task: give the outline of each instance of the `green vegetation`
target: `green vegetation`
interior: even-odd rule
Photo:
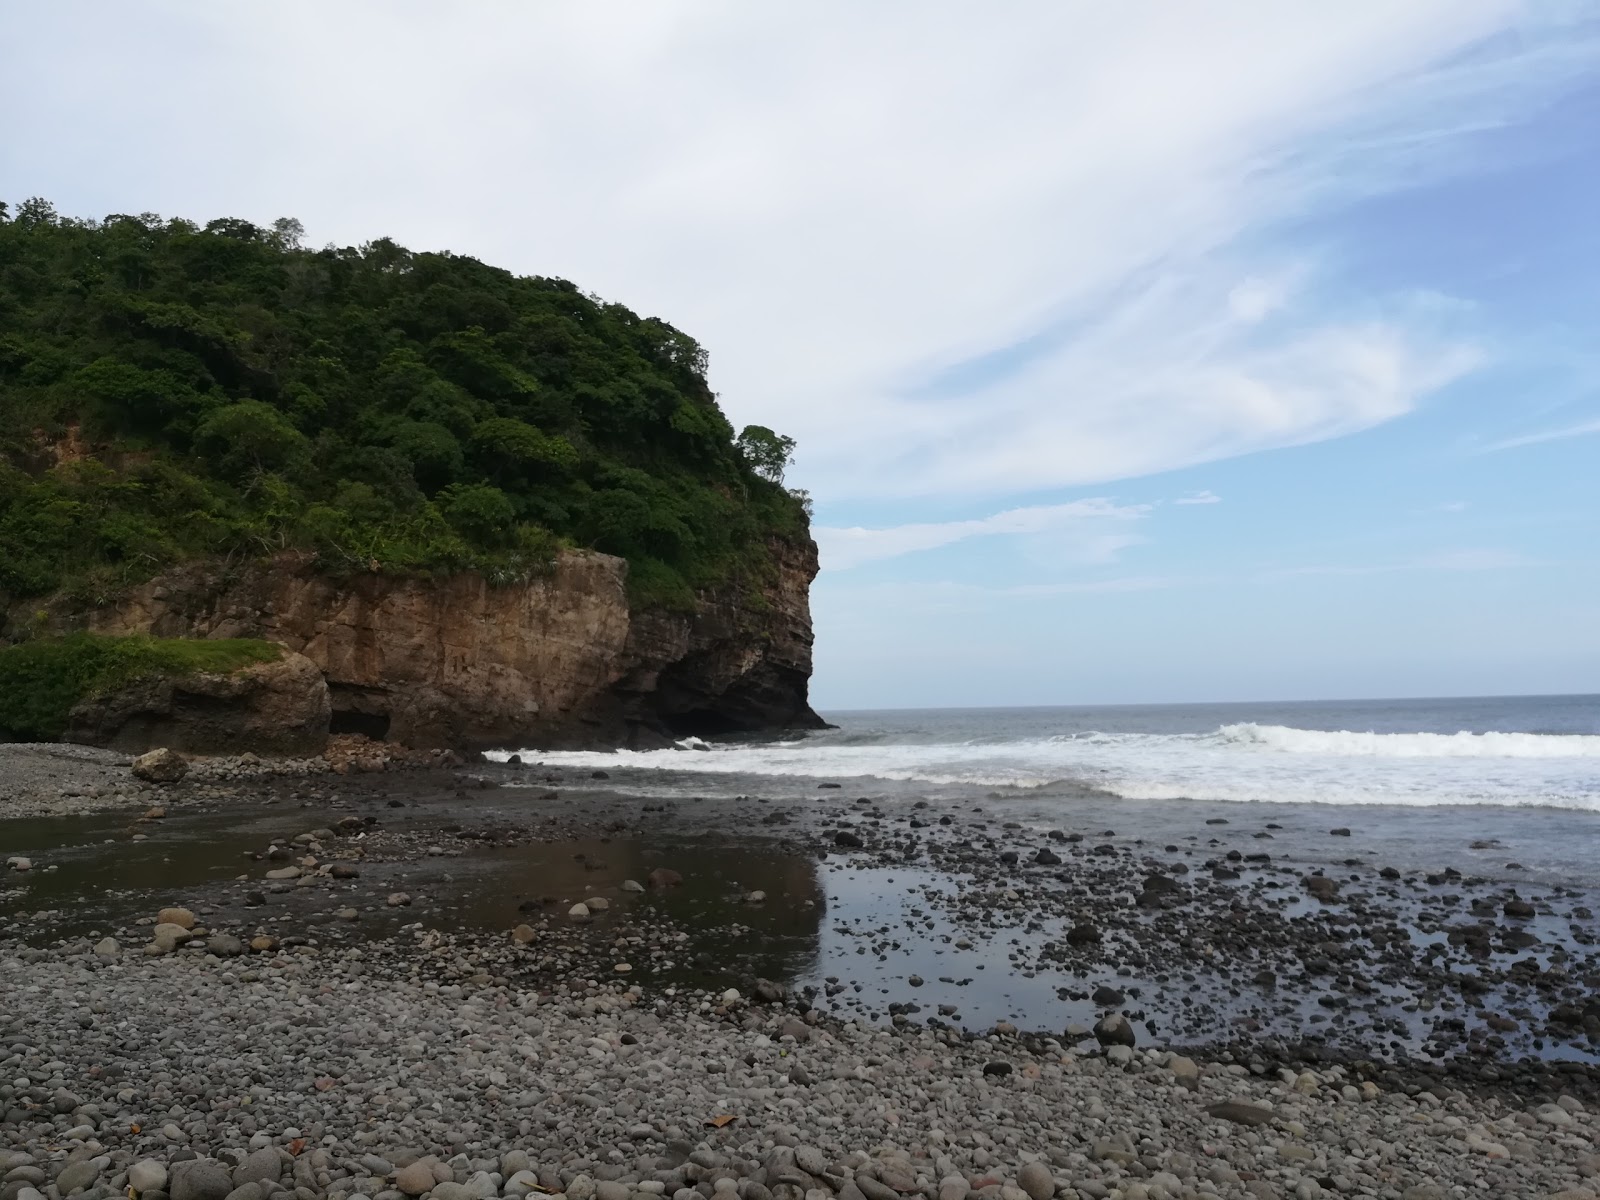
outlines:
[[[69,712],[81,700],[151,676],[178,677],[202,673],[229,673],[251,664],[277,661],[282,649],[274,643],[256,640],[154,639],[142,636],[110,637],[78,633],[59,638],[43,638],[0,649],[0,732],[20,740],[55,740],[65,731]]]
[[[413,253],[384,238],[355,248],[302,249],[299,223],[283,219],[266,228],[227,218],[201,226],[146,214],[91,221],[63,218],[41,199],[0,207],[0,612],[24,598],[62,592],[81,604],[104,604],[121,588],[181,559],[258,557],[293,548],[314,552],[327,570],[420,573],[478,570],[503,583],[545,568],[561,545],[592,547],[628,558],[636,600],[685,606],[698,586],[760,579],[769,538],[805,535],[808,503],[781,485],[794,442],[756,426],[736,438],[705,381],[705,351],[671,325],[589,297],[564,280],[518,276],[451,253]]]

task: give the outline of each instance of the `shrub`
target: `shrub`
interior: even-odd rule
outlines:
[[[65,730],[71,709],[82,700],[151,676],[178,677],[203,673],[228,673],[256,663],[276,661],[281,655],[281,646],[265,641],[244,639],[156,639],[140,636],[115,637],[78,633],[56,638],[42,638],[0,649],[0,730],[12,739],[36,741],[58,739]]]

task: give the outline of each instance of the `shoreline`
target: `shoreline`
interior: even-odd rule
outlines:
[[[578,1200],[717,1200],[779,1200],[1073,1200],[1368,1195],[1400,1200],[1479,1195],[1587,1197],[1599,1172],[1600,1066],[1534,1056],[1531,1038],[1595,969],[1583,942],[1561,942],[1560,979],[1525,1029],[1486,1037],[1489,1001],[1546,994],[1515,973],[1503,939],[1571,917],[1577,896],[1539,888],[1532,918],[1505,918],[1502,884],[1465,877],[1385,879],[1374,862],[1352,868],[1319,900],[1307,866],[1277,861],[1253,823],[1172,828],[1170,842],[1063,825],[1054,835],[938,801],[907,805],[843,793],[660,799],[589,771],[481,766],[335,774],[226,759],[175,785],[111,790],[120,805],[19,821],[44,840],[28,872],[0,871],[0,1058],[0,1200],[65,1200],[61,1171],[95,1172],[80,1200],[125,1194],[134,1163],[210,1160],[215,1195],[189,1188],[164,1200],[266,1199],[276,1187],[318,1197],[406,1200],[413,1160],[437,1159],[424,1192],[436,1200],[519,1200],[542,1191]],[[1383,994],[1408,988],[1429,1031],[1385,1055]],[[164,953],[146,951],[160,906],[190,908],[196,936]],[[1494,898],[1493,933],[1471,947],[1447,935]],[[1207,1110],[1234,1099],[1273,1110],[1226,1109],[1250,1125]],[[165,816],[132,811],[157,797]]]
[[[852,1017],[985,1028],[997,1022],[1081,1037],[1106,1010],[1123,1011],[1146,1042],[1195,1049],[1304,1046],[1300,1059],[1419,1063],[1451,1058],[1492,1084],[1497,1065],[1525,1059],[1600,1059],[1600,928],[1581,889],[1515,885],[1450,870],[1423,875],[1348,856],[1322,866],[1282,857],[1283,828],[1194,814],[1158,845],[1134,831],[1068,827],[1042,831],[935,801],[903,805],[827,791],[801,796],[638,798],[610,777],[532,766],[300,774],[304,765],[214,760],[177,785],[126,789],[119,807],[34,818],[0,822],[0,836],[37,860],[30,872],[0,871],[0,898],[26,913],[0,935],[41,945],[90,932],[129,937],[139,916],[164,904],[204,904],[226,928],[265,934],[320,935],[347,946],[377,942],[411,921],[492,940],[525,923],[587,955],[604,935],[676,938],[639,967],[659,983],[747,986],[758,973],[809,988],[816,1004]],[[341,820],[357,828],[318,845],[305,879],[269,881],[267,873],[301,859],[306,832]],[[688,877],[683,888],[629,892],[658,865]],[[566,916],[569,906],[596,896],[609,909],[580,924]],[[338,859],[352,872],[343,882],[323,874]],[[1359,840],[1325,836],[1337,855]],[[412,902],[390,909],[386,898],[400,891]]]

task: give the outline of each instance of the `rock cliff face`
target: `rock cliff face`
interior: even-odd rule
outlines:
[[[276,641],[311,660],[325,676],[331,700],[330,730],[382,737],[416,746],[461,748],[660,745],[666,736],[822,726],[807,702],[812,640],[807,593],[817,568],[814,544],[773,544],[774,571],[761,587],[713,589],[701,595],[692,614],[629,610],[624,560],[592,552],[564,552],[548,576],[511,586],[493,586],[475,574],[426,581],[373,574],[337,579],[318,573],[304,556],[284,555],[270,562],[227,568],[214,563],[188,563],[133,590],[113,605],[87,614],[87,628],[100,633],[144,633],[160,637],[254,637]]]
[[[81,703],[71,712],[65,740],[136,752],[156,746],[198,754],[236,754],[244,751],[291,756],[312,756],[322,753],[327,744],[331,714],[330,693],[321,670],[305,656],[289,652],[276,662],[260,663],[226,674],[203,673],[176,678],[149,678]]]

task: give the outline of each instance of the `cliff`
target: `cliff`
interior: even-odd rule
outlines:
[[[330,731],[361,733],[417,746],[458,748],[659,745],[669,736],[822,726],[807,702],[812,640],[807,590],[817,570],[815,544],[774,540],[764,586],[705,588],[687,613],[629,605],[625,560],[593,551],[565,551],[548,574],[523,583],[495,587],[475,572],[433,579],[375,574],[334,577],[315,570],[309,555],[292,553],[230,569],[213,561],[189,561],[126,591],[118,600],[84,614],[61,613],[54,623],[109,634],[141,633],[164,638],[262,638],[281,644],[315,663],[327,681],[332,706]]]

